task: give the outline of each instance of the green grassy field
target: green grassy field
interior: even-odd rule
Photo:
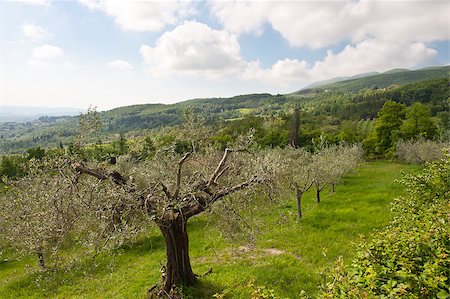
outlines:
[[[189,224],[191,261],[195,272],[200,274],[212,267],[214,272],[201,278],[197,286],[185,291],[192,298],[211,298],[216,293],[224,293],[226,298],[250,298],[252,290],[249,284],[262,285],[274,290],[282,298],[297,298],[302,289],[311,296],[317,293],[322,269],[342,255],[348,263],[353,256],[355,247],[360,235],[370,236],[370,232],[387,224],[390,218],[389,204],[393,198],[403,194],[404,189],[393,180],[401,177],[401,171],[412,172],[418,170],[415,166],[386,162],[363,163],[354,174],[348,176],[336,188],[336,192],[324,191],[320,205],[315,204],[314,192],[307,193],[304,198],[304,218],[300,221],[296,219],[295,203],[292,194],[284,194],[283,203],[269,204],[253,216],[261,223],[255,242],[249,243],[245,241],[229,244],[219,230],[215,217],[204,216],[191,220]],[[160,277],[160,268],[165,259],[164,242],[155,228],[132,245],[122,247],[111,255],[103,255],[81,261],[70,268],[40,274],[36,267],[36,261],[30,257],[19,261],[7,260],[6,254],[0,255],[0,298],[145,298],[146,292]]]

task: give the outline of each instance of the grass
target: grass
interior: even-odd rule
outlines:
[[[190,298],[211,298],[216,293],[224,293],[226,298],[250,298],[251,290],[249,284],[262,285],[274,290],[279,297],[297,298],[302,289],[309,295],[314,295],[321,278],[320,271],[341,255],[348,263],[354,254],[355,245],[360,235],[369,236],[374,229],[383,227],[390,220],[389,205],[393,198],[403,194],[403,187],[393,181],[404,171],[411,172],[418,170],[415,166],[386,162],[371,162],[362,164],[355,173],[348,176],[336,188],[335,194],[325,189],[320,205],[315,204],[314,191],[304,195],[304,219],[296,220],[296,207],[292,194],[284,193],[282,203],[264,204],[254,216],[261,224],[255,243],[249,244],[245,240],[231,244],[225,241],[216,218],[204,216],[190,220],[189,226],[191,259],[194,271],[200,274],[212,267],[214,271],[209,275],[201,278],[197,286],[184,290]],[[98,256],[93,263],[91,259],[81,260],[70,268],[41,274],[36,269],[36,260],[30,257],[17,261],[0,261],[0,298],[145,298],[147,289],[157,281],[161,274],[159,270],[165,259],[163,240],[157,230],[153,230],[133,244],[125,246],[111,253]]]

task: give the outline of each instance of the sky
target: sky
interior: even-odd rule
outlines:
[[[241,94],[269,92],[273,94],[294,92],[311,83],[332,78],[376,71],[381,72],[396,68],[418,68],[450,64],[450,1],[444,0],[405,0],[271,1],[142,1],[107,0],[54,1],[44,0],[10,1],[0,0],[0,105],[86,108],[91,105],[103,110],[126,105],[149,103],[173,103],[193,98],[216,97],[228,97]]]

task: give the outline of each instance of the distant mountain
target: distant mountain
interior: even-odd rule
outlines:
[[[12,106],[0,105],[0,122],[21,122],[32,121],[44,116],[73,116],[78,114],[83,109],[73,108],[59,108],[37,107],[16,106]]]
[[[363,89],[380,89],[388,87],[392,85],[399,85],[437,78],[450,78],[450,66],[444,66],[442,67],[429,67],[417,70],[399,69],[395,69],[379,74],[374,74],[357,78],[353,77],[353,78],[325,84],[320,84],[313,87],[306,87],[295,93],[298,94],[305,94],[324,91],[351,92],[356,92]]]
[[[365,77],[380,74],[377,72],[370,72],[366,73],[359,74],[352,76],[336,77],[334,78],[321,81],[315,82],[303,88],[304,89],[309,89],[315,87],[319,87],[321,86],[339,82],[354,79],[363,78]]]
[[[409,69],[397,68],[395,69],[393,69],[385,72],[382,74],[391,74],[405,72],[413,71]]]

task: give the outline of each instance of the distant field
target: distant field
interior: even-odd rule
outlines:
[[[200,279],[198,288],[187,290],[191,298],[212,298],[212,294],[224,292],[226,298],[250,298],[251,290],[248,284],[261,285],[274,290],[279,297],[297,298],[300,291],[305,290],[308,295],[314,295],[321,278],[320,270],[342,255],[348,263],[354,254],[354,242],[358,242],[360,235],[369,236],[370,232],[387,224],[390,218],[389,204],[393,198],[403,194],[403,187],[393,181],[401,176],[401,171],[414,172],[418,167],[390,162],[371,162],[362,164],[354,174],[348,176],[336,188],[336,193],[325,191],[320,205],[315,204],[314,194],[310,192],[304,196],[304,220],[297,221],[295,205],[292,194],[285,193],[281,204],[267,204],[255,216],[262,225],[253,246],[244,241],[232,244],[227,242],[219,231],[215,216],[193,218],[189,225],[191,261],[195,272],[200,274],[212,267],[214,272]],[[163,239],[156,229],[132,245],[116,250],[114,257],[98,256],[95,260],[97,266],[92,266],[92,258],[81,262],[69,271],[54,272],[39,276],[35,271],[35,260],[29,258],[19,261],[4,261],[7,255],[0,256],[0,298],[145,298],[146,290],[158,280],[161,274],[159,270],[165,259]]]

